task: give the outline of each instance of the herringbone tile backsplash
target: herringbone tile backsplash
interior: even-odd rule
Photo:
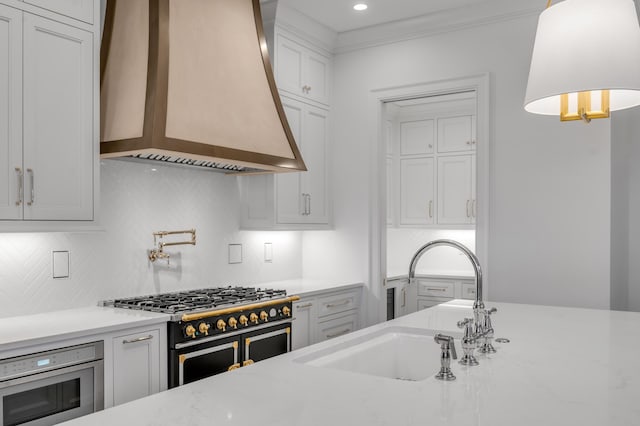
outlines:
[[[100,223],[105,231],[81,233],[58,233],[0,234],[0,318],[97,304],[98,300],[210,286],[233,284],[249,284],[302,277],[301,232],[264,232],[239,230],[240,205],[236,178],[219,173],[176,167],[116,160],[103,160],[101,167],[101,196]],[[197,229],[197,245],[171,247],[166,250],[172,255],[169,266],[165,261],[148,262],[147,251],[153,247],[153,231]],[[52,279],[52,251],[65,250],[70,251],[70,279]],[[228,247],[230,243],[243,243],[243,264],[228,264]],[[273,263],[265,263],[263,257],[265,241],[273,244]]]

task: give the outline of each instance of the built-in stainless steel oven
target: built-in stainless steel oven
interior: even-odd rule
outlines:
[[[104,385],[103,342],[100,341],[0,360],[0,415],[3,426],[25,425],[34,426],[45,426],[52,425],[104,409]]]

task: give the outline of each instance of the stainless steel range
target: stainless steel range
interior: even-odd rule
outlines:
[[[168,325],[169,361],[169,387],[174,387],[216,374],[232,370],[287,352],[291,351],[292,301],[300,300],[298,296],[287,296],[284,290],[259,289],[247,287],[220,287],[113,300],[102,302],[103,306],[152,311],[171,314],[171,319]]]

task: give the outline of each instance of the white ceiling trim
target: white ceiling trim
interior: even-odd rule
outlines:
[[[539,15],[544,9],[545,5],[534,1],[524,3],[511,0],[496,0],[489,3],[458,8],[404,20],[392,22],[355,30],[339,33],[334,48],[334,53],[338,54],[371,47],[428,36],[511,20],[533,15]]]

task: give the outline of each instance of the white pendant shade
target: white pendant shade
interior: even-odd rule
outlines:
[[[630,0],[567,0],[556,4],[544,11],[539,19],[525,99],[525,110],[532,113],[551,115],[560,115],[560,95],[564,94],[597,90],[610,90],[610,110],[614,111],[640,105],[640,30],[634,2]]]

